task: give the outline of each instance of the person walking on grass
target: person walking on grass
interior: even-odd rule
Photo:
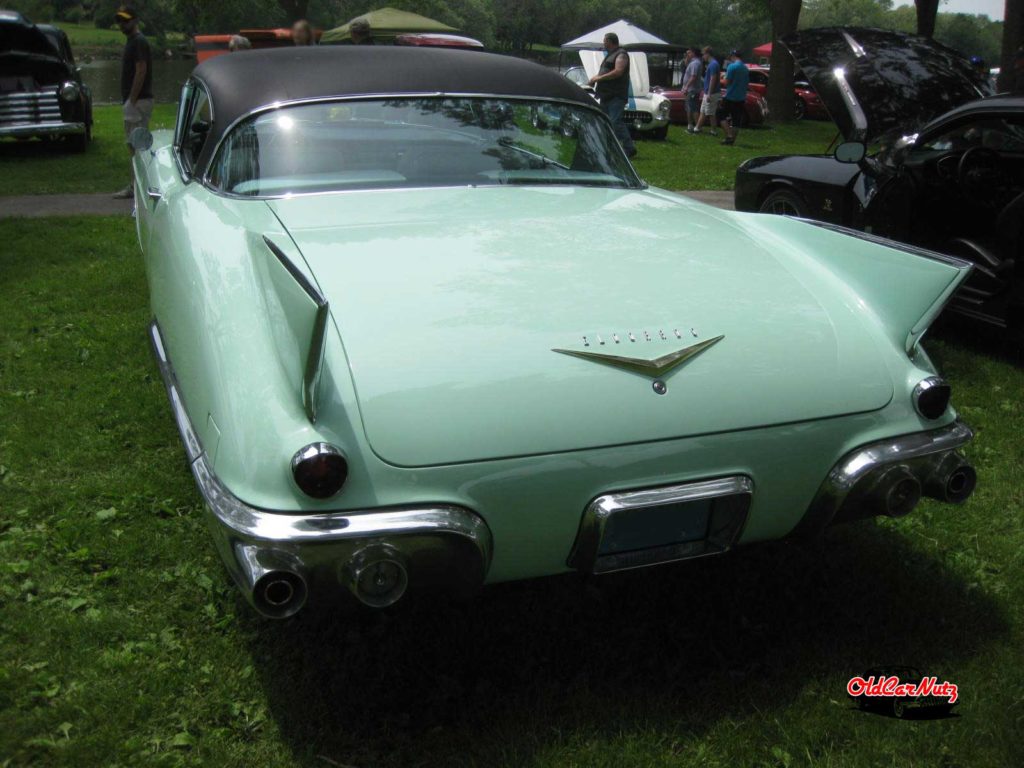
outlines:
[[[139,30],[139,22],[135,10],[122,4],[115,14],[115,20],[120,30],[126,36],[126,43],[123,51],[120,83],[125,136],[130,157],[134,156],[134,149],[130,143],[132,132],[139,128],[148,129],[154,103],[152,88],[152,58],[149,43]],[[129,185],[115,194],[114,198],[125,199],[133,197],[134,176],[132,171]]]
[[[702,54],[706,66],[703,83],[703,97],[701,103],[701,113],[692,132],[700,133],[705,122],[709,120],[711,127],[710,132],[713,136],[717,135],[717,113],[721,94],[720,73],[720,65],[714,57],[711,46],[704,46]]]
[[[630,62],[628,53],[619,46],[619,39],[616,33],[607,33],[603,40],[606,55],[600,66],[598,74],[590,78],[589,82],[594,88],[602,109],[610,119],[614,131],[628,157],[633,158],[637,152],[624,119],[624,113],[628,102],[630,81]]]
[[[729,63],[725,73],[725,88],[724,102],[726,117],[724,128],[726,137],[721,143],[725,145],[734,145],[738,133],[738,129],[745,117],[745,104],[749,81],[749,70],[742,60],[740,53],[734,49],[730,54],[728,58]]]
[[[697,49],[692,47],[686,50],[686,65],[683,78],[682,88],[685,98],[688,125],[687,132],[694,133],[700,110],[700,96],[702,84],[702,65],[701,58]]]

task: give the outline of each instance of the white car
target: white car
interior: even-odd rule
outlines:
[[[632,131],[647,134],[656,139],[663,139],[667,136],[671,106],[670,100],[664,96],[650,91],[646,54],[641,52],[630,52],[630,97],[624,115],[625,121]],[[584,50],[579,52],[581,65],[570,68],[563,75],[582,87],[592,90],[588,85],[589,79],[598,72],[602,58],[601,52]]]

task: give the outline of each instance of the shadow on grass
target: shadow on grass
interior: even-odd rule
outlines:
[[[718,721],[786,704],[811,681],[819,681],[830,699],[844,700],[846,679],[877,663],[908,663],[955,680],[958,665],[1008,629],[993,602],[969,589],[935,558],[913,547],[897,533],[864,523],[832,530],[819,553],[781,542],[739,549],[730,555],[589,580],[568,576],[490,587],[470,605],[420,604],[386,614],[310,612],[282,624],[258,623],[251,650],[277,724],[299,760],[323,766],[322,755],[341,764],[384,765],[428,758],[429,764],[525,764],[540,753],[575,740],[649,730],[685,737],[704,732]]]
[[[1024,339],[1015,340],[1006,329],[948,312],[929,331],[928,339],[937,339],[951,344],[959,349],[971,351],[1020,368],[1024,367]],[[941,364],[941,354],[936,358]]]
[[[73,151],[69,141],[65,139],[56,139],[46,140],[33,139],[21,141],[0,141],[0,160],[8,160],[13,159],[22,160],[66,156],[73,156],[81,154]]]

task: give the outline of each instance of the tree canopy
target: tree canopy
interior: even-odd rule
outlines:
[[[307,16],[316,26],[328,29],[372,9],[387,6],[413,11],[442,21],[499,49],[523,50],[533,46],[553,46],[623,17],[672,42],[687,45],[709,45],[722,52],[736,48],[746,51],[771,39],[770,0],[629,0],[616,4],[599,0],[351,0],[137,0],[133,1],[151,33],[182,32],[189,36],[196,33],[232,32],[242,28],[283,26],[300,16]],[[914,5],[894,6],[893,0],[803,0],[799,23],[802,28],[837,24],[874,26],[914,32],[918,27]],[[979,55],[994,64],[998,61],[1003,25],[984,16],[941,12],[941,3],[935,26],[935,38],[969,55]],[[114,10],[123,0],[8,0],[4,5],[23,11],[36,20],[94,21],[99,26],[110,26]]]

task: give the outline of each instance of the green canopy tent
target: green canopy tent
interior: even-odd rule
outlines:
[[[320,44],[330,44],[350,41],[350,25],[357,19],[365,19],[370,25],[372,37],[378,41],[390,41],[398,35],[409,33],[453,33],[459,30],[440,22],[411,12],[385,7],[355,17],[342,26],[324,32],[320,40]]]

